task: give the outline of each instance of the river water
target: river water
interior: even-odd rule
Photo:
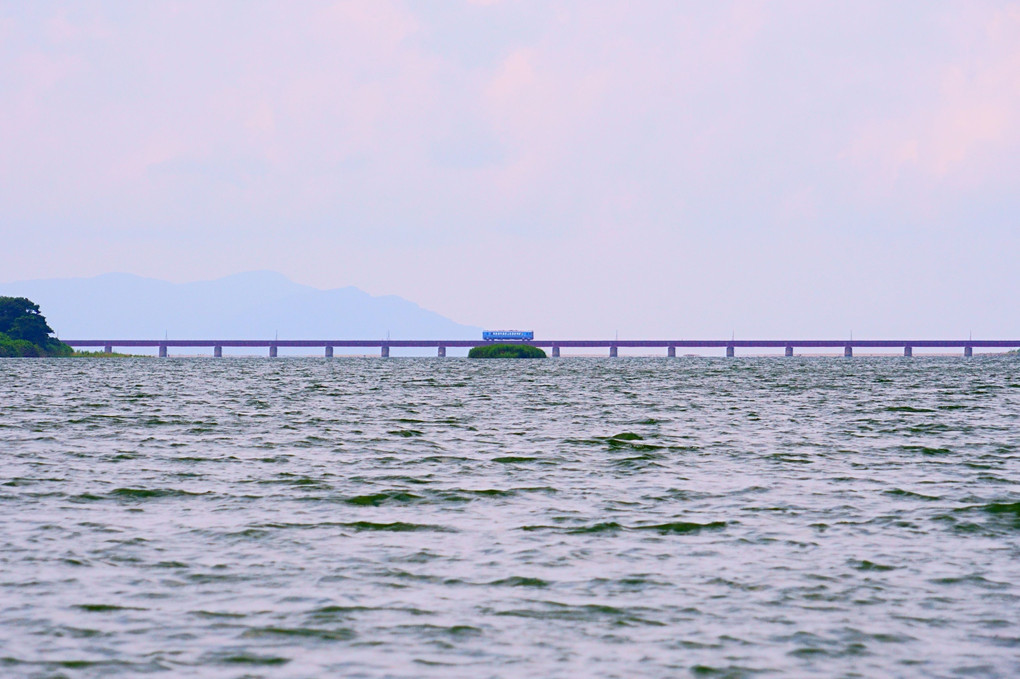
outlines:
[[[473,361],[465,359],[0,359],[0,675],[7,677],[507,677],[982,676],[1020,677],[1020,357],[957,358],[564,359],[540,361]]]

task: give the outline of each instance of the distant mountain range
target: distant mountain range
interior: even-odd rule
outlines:
[[[89,278],[47,279],[0,284],[0,295],[27,297],[39,304],[51,327],[64,339],[152,339],[166,336],[172,339],[214,338],[221,339],[314,339],[380,339],[389,336],[394,339],[479,339],[481,328],[460,324],[398,296],[373,296],[355,287],[323,290],[299,284],[276,272],[261,271],[236,274],[215,280],[178,284],[118,272]]]

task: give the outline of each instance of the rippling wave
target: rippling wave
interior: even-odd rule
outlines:
[[[149,674],[210,677],[467,677],[1020,676],[1020,362],[1014,357],[916,359],[569,359],[528,362],[449,359],[80,359],[0,360],[4,397],[0,419],[0,677],[133,677]]]

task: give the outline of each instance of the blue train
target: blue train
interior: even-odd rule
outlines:
[[[527,341],[534,339],[534,331],[508,330],[497,330],[495,331],[483,331],[482,336],[484,341],[504,341],[508,340]]]

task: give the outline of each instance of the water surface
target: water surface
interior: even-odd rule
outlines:
[[[7,677],[134,677],[148,674],[207,677],[467,677],[1020,676],[1020,362],[1017,358],[568,359],[527,362],[454,359],[0,359],[0,675]]]

